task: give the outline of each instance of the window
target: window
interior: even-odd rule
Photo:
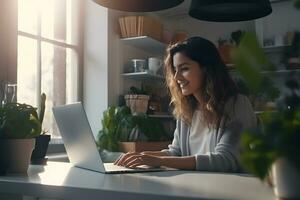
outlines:
[[[27,103],[37,107],[39,106],[39,98],[41,93],[45,93],[47,96],[45,117],[43,123],[43,129],[51,134],[54,143],[61,141],[52,113],[52,107],[55,106],[78,101],[79,77],[79,64],[81,63],[80,46],[80,14],[79,10],[80,6],[80,0],[18,0],[18,68],[17,73],[18,93],[17,97],[19,103]]]

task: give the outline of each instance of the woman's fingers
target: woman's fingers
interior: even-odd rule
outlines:
[[[131,168],[135,168],[140,165],[142,165],[142,161],[143,162],[141,158],[142,157],[139,157],[135,158],[126,164],[125,167]]]
[[[124,165],[124,161],[125,161],[129,158],[134,155],[138,155],[139,153],[134,152],[130,152],[128,153],[127,153],[123,155],[116,161],[115,162],[114,164],[123,166]]]
[[[132,161],[137,159],[137,161],[143,162],[142,155],[134,155],[132,156],[131,156],[128,158],[123,162],[123,166],[129,166],[129,163],[133,162]]]
[[[135,168],[140,165],[147,165],[155,167],[159,167],[161,165],[161,161],[160,157],[148,155],[140,154],[141,153],[131,152],[133,153],[129,153],[125,154],[118,159],[115,163],[117,165],[131,168]]]
[[[114,164],[116,165],[119,161],[125,154],[121,154],[115,161]]]

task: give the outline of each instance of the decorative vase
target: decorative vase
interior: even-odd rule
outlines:
[[[39,136],[35,138],[35,147],[32,153],[31,158],[31,164],[41,165],[45,165],[47,162],[47,158],[45,157],[47,152],[48,147],[51,137],[50,135],[39,135]]]
[[[218,48],[219,53],[221,57],[221,58],[225,64],[231,64],[232,62],[231,51],[233,50],[234,46],[235,45],[225,43],[225,44],[220,45]]]
[[[0,173],[3,174],[26,174],[27,172],[30,161],[31,154],[35,144],[35,139],[0,139]]]
[[[300,172],[288,159],[284,158],[280,158],[274,163],[272,167],[272,171],[274,191],[276,196],[281,198],[294,199],[299,199],[300,197],[300,187],[299,189],[300,183]]]

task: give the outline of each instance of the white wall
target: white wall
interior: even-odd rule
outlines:
[[[106,27],[108,26],[108,13],[107,9],[100,6],[96,4],[90,0],[87,0],[85,7],[85,14],[84,51],[84,62],[83,85],[83,100],[87,115],[93,132],[96,137],[101,127],[101,119],[103,111],[107,108],[108,104],[108,79],[109,81],[108,72],[108,32]]]
[[[5,0],[1,1],[0,12],[0,80],[4,80],[14,82],[16,82],[17,58],[17,14],[16,16],[17,10],[17,5],[16,7],[17,0]]]
[[[268,38],[278,36],[278,35],[283,36],[285,35],[287,31],[296,31],[294,30],[300,31],[300,10],[295,8],[293,4],[293,1],[285,1],[283,2],[273,3],[272,6],[273,12],[268,16],[263,19],[263,32],[264,38]]]
[[[255,21],[234,22],[210,22],[198,20],[190,17],[187,17],[182,19],[178,20],[177,25],[177,29],[180,30],[185,30],[188,34],[190,36],[200,36],[205,38],[217,44],[217,42],[218,38],[223,36],[226,35],[230,36],[230,33],[237,30],[253,31],[254,32],[255,31],[254,22]]]

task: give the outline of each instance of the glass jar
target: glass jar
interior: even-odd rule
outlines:
[[[134,72],[144,72],[146,71],[148,67],[147,68],[147,63],[146,59],[133,59],[131,60],[134,70]]]
[[[1,104],[3,105],[7,103],[17,102],[17,84],[15,83],[5,83],[3,89],[3,96],[2,94],[3,98]]]

